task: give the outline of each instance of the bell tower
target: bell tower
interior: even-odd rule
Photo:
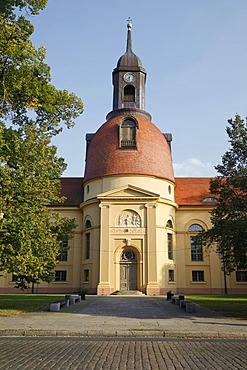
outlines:
[[[113,110],[106,115],[106,120],[99,128],[96,133],[87,135],[87,143],[86,164],[83,182],[84,192],[84,200],[81,206],[84,218],[88,216],[93,226],[90,230],[85,224],[83,231],[85,236],[84,241],[85,249],[88,242],[86,236],[92,234],[92,259],[83,261],[83,270],[88,272],[86,277],[94,276],[91,286],[98,295],[107,295],[119,290],[138,290],[149,295],[156,295],[169,289],[166,271],[175,269],[173,262],[168,260],[165,255],[165,247],[167,243],[165,227],[161,226],[169,219],[175,220],[175,211],[177,206],[174,202],[174,180],[171,151],[166,137],[151,120],[151,115],[144,109],[145,94],[146,72],[142,65],[140,60],[132,51],[132,22],[128,18],[127,31],[127,45],[125,53],[119,58],[117,65],[112,74],[113,90]],[[169,234],[174,231],[170,227]]]
[[[118,61],[117,66],[113,71],[112,77],[114,89],[113,92],[113,111],[120,109],[124,109],[145,110],[145,92],[146,72],[141,63],[140,59],[133,53],[132,48],[132,25],[130,17],[127,24],[127,43],[126,52],[122,55]]]

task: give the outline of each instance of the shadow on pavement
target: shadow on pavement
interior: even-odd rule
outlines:
[[[184,318],[186,319],[198,317],[205,317],[210,318],[223,317],[219,313],[200,307],[202,306],[197,305],[196,313],[186,313],[183,309],[178,306],[173,304],[164,297],[154,297],[144,296],[138,297],[120,296],[116,297],[108,296],[87,296],[86,300],[69,307],[60,312],[66,312],[72,314],[78,314],[88,316],[101,316],[121,318],[152,319],[161,319]]]
[[[236,324],[238,323],[234,323],[218,322],[211,322],[209,321],[205,322],[201,321],[197,321],[197,324],[202,324],[209,325],[207,324],[214,325],[222,325],[231,326],[244,327],[242,326],[246,327],[245,326],[247,327],[247,324],[242,323]]]

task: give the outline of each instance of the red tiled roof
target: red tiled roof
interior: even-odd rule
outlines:
[[[175,185],[176,183],[175,192],[175,202],[179,205],[203,205],[205,206],[215,204],[214,202],[203,202],[204,199],[213,197],[209,191],[210,182],[211,178],[205,178],[190,177],[186,178],[175,178]]]
[[[158,128],[146,118],[139,116],[135,116],[139,127],[137,135],[138,139],[137,150],[123,150],[119,149],[119,124],[126,116],[117,116],[109,120],[99,128],[92,140],[88,149],[86,166],[84,180],[111,175],[123,175],[127,174],[140,175],[148,175],[167,179],[174,181],[172,162],[170,149],[166,139]]]
[[[61,196],[67,197],[66,198],[65,202],[60,204],[60,203],[55,205],[60,206],[78,206],[82,203],[83,199],[83,187],[82,189],[83,178],[81,177],[65,177],[67,178],[62,178],[60,179],[61,183]]]

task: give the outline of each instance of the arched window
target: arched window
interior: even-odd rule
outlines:
[[[168,255],[168,259],[173,260],[173,237],[172,233],[168,232],[167,235],[167,247]],[[172,221],[170,220],[168,220],[166,224],[166,228],[168,228],[172,229],[173,227]]]
[[[173,225],[171,220],[168,220],[166,224],[166,227],[169,228],[173,228]]]
[[[135,120],[130,118],[126,118],[122,123],[120,127],[120,148],[136,148],[136,144],[137,144],[136,140],[137,124]]]
[[[136,256],[134,252],[130,250],[127,250],[123,252],[121,256],[121,261],[129,262],[133,262],[136,261]]]
[[[219,201],[215,198],[213,197],[210,197],[203,199],[202,202],[213,202],[211,203],[216,202],[217,202]]]
[[[204,230],[202,226],[198,224],[193,224],[189,227],[188,231],[191,232],[202,232]]]
[[[123,101],[126,102],[134,102],[135,100],[135,90],[134,86],[130,85],[126,85],[124,88],[124,94]]]
[[[85,259],[89,259],[90,258],[91,242],[91,234],[90,232],[86,232],[85,235]],[[90,220],[86,220],[85,224],[85,228],[88,229],[92,227],[91,221]]]
[[[192,224],[188,230],[190,234],[191,232],[190,239],[191,257],[191,261],[203,261],[203,255],[202,240],[199,234],[201,232],[204,230],[202,226],[198,224]]]
[[[85,224],[85,228],[91,228],[92,226],[90,220],[86,220]]]

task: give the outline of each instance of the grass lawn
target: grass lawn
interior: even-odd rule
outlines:
[[[186,294],[186,299],[194,302],[199,304],[204,307],[217,311],[228,317],[240,319],[247,319],[247,295],[221,295],[199,296],[187,296]]]
[[[47,309],[50,302],[54,302],[61,299],[65,295],[61,296],[44,295],[26,294],[10,294],[8,295],[0,295],[0,316],[12,315],[21,314],[19,313],[29,312]]]

